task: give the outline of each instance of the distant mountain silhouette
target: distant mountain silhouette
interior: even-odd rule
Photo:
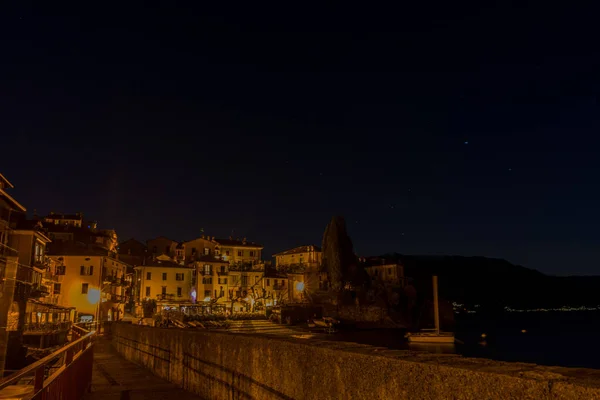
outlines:
[[[439,275],[439,293],[441,298],[471,305],[477,304],[493,307],[531,308],[536,307],[554,308],[564,306],[600,306],[600,276],[577,276],[565,277],[549,276],[535,270],[512,264],[506,260],[482,257],[405,255],[394,253],[381,256],[387,260],[401,262],[405,268],[405,276],[413,279],[420,298],[431,296],[431,275]]]

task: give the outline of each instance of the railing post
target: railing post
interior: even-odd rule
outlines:
[[[44,380],[45,374],[45,365],[43,365],[36,369],[34,379],[34,393],[36,393],[43,389]]]
[[[66,351],[65,358],[65,365],[69,365],[73,360],[74,352],[73,354],[73,349],[69,349]]]

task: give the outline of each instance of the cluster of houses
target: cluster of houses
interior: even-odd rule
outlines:
[[[241,238],[217,238],[206,235],[182,242],[160,237],[142,242],[132,239],[119,243],[115,230],[97,228],[97,222],[85,220],[83,213],[65,214],[52,212],[42,217],[35,215],[28,220],[25,208],[8,193],[14,186],[0,173],[0,274],[1,280],[0,319],[0,374],[12,350],[24,347],[47,347],[64,340],[72,322],[121,320],[126,314],[141,317],[144,302],[150,302],[159,309],[177,308],[188,313],[220,312],[229,313],[256,311],[284,304],[306,302],[315,292],[327,290],[327,276],[321,269],[321,249],[313,245],[305,245],[274,254],[274,262],[263,260],[263,245]],[[372,278],[395,282],[404,278],[401,265],[387,263],[383,260],[372,260],[365,265]]]

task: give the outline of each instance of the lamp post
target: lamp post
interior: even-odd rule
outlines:
[[[101,290],[97,289],[90,289],[88,292],[87,297],[90,304],[95,304],[96,306],[95,318],[95,322],[97,326],[97,330],[99,331],[99,326],[98,321],[99,315],[99,311],[101,299]]]

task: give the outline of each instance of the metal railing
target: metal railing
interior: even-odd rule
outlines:
[[[80,400],[91,388],[93,357],[93,341],[96,331],[89,332],[82,328],[74,327],[72,334],[74,341],[53,353],[5,378],[0,381],[0,394],[7,388],[13,385],[20,385],[17,387],[26,393],[20,396],[33,400],[48,400],[52,399],[71,400]]]
[[[34,334],[53,333],[57,331],[68,331],[72,325],[72,321],[62,321],[64,322],[48,323],[33,323],[25,324],[23,330],[24,334]]]

